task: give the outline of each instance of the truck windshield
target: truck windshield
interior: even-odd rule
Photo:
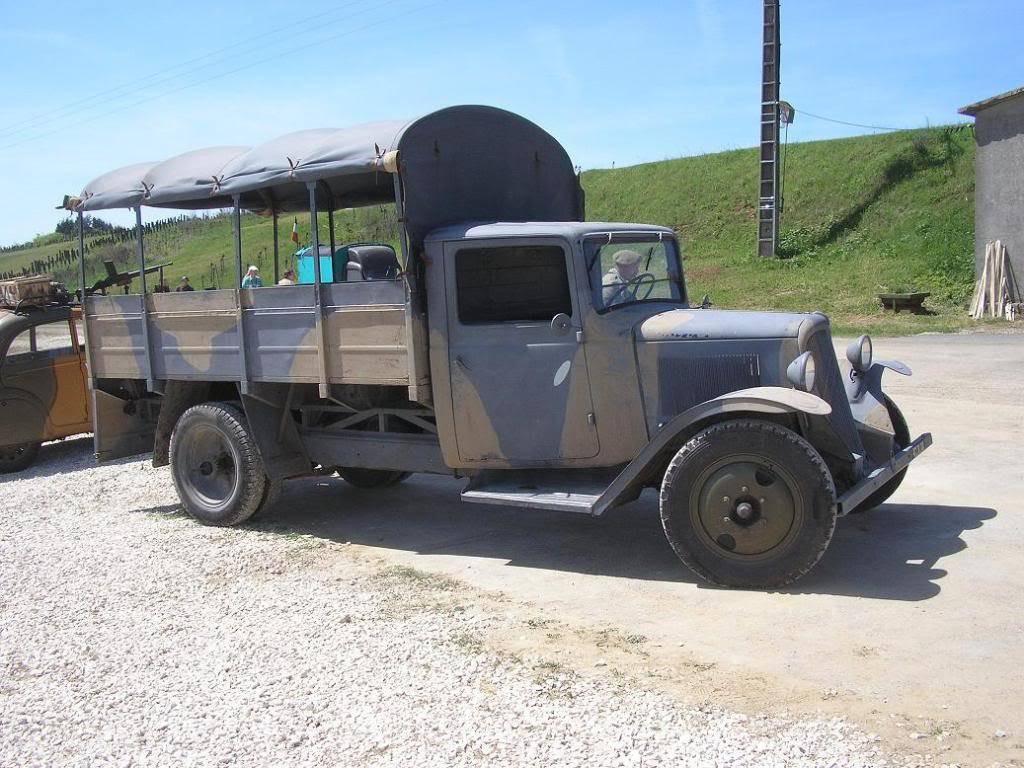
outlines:
[[[609,243],[608,235],[587,239],[585,250],[594,304],[599,312],[643,301],[676,302],[685,303],[686,297],[677,245],[674,238],[661,238],[656,234],[647,235],[639,233],[635,235],[613,237]]]

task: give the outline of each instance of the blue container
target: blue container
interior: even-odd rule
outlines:
[[[312,246],[298,250],[295,255],[297,282],[301,284],[312,284],[316,281],[314,271],[315,267],[312,252]],[[330,245],[320,247],[321,283],[334,283],[335,264],[344,249],[340,249],[335,252],[334,258],[331,258]],[[346,261],[342,260],[339,274],[344,275]]]
[[[357,279],[397,279],[400,269],[394,247],[383,243],[355,243],[337,247],[332,257],[329,245],[320,245],[320,258],[321,282],[325,284],[349,280],[349,262],[353,261],[361,266],[356,268]],[[315,280],[312,246],[300,249],[295,253],[296,275],[298,284],[313,284]]]

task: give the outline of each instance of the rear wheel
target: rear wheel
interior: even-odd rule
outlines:
[[[726,587],[778,588],[796,581],[818,562],[830,542],[836,522],[836,493],[832,478],[820,454],[798,434],[774,423],[755,420],[736,420],[716,424],[698,433],[677,452],[665,473],[661,490],[661,517],[668,540],[681,561],[703,579]]]
[[[888,396],[884,396],[885,403],[894,432],[893,455],[911,444],[911,438],[909,428],[903,415],[898,407]],[[898,490],[908,470],[904,468],[870,496],[858,507],[851,514],[859,514],[875,508],[886,502]]]
[[[408,478],[412,473],[399,471],[381,470],[361,468],[347,468],[339,467],[336,471],[343,480],[356,487],[367,489],[389,487],[397,484]]]
[[[41,444],[36,442],[8,446],[0,448],[0,475],[24,470],[33,464],[37,457]]]
[[[208,525],[225,526],[238,525],[251,517],[262,507],[273,503],[276,492],[274,485],[266,476],[261,458],[249,431],[247,420],[238,407],[224,403],[206,403],[189,408],[179,419],[171,435],[170,460],[174,482],[183,505],[188,513],[198,521]]]

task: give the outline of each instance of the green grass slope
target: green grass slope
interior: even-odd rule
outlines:
[[[786,162],[782,259],[764,261],[756,256],[757,149],[747,149],[583,174],[589,220],[640,221],[671,226],[681,235],[691,296],[698,300],[707,291],[717,307],[825,311],[839,332],[911,333],[960,329],[974,325],[965,314],[973,283],[974,145],[972,134],[961,128],[939,128],[789,145]],[[230,285],[233,275],[231,222],[227,215],[185,221],[147,236],[147,258],[151,262],[174,260],[166,275],[172,285],[181,274],[188,274],[197,287]],[[336,219],[336,241],[394,240],[393,210],[373,208],[340,213]],[[268,279],[272,268],[272,221],[247,214],[243,219],[244,261],[258,264]],[[875,295],[882,290],[930,290],[929,315],[895,314],[881,310]],[[0,273],[75,245],[45,236],[26,249],[0,254]],[[94,248],[89,261],[90,281],[101,275],[103,258],[114,258],[121,269],[135,268],[132,241]],[[278,225],[282,254],[291,254],[292,217],[282,216]],[[73,269],[56,269],[58,278],[76,286]],[[302,242],[308,242],[308,217],[299,216]],[[328,238],[325,220],[321,226],[322,242]]]
[[[691,296],[698,300],[707,291],[717,307],[825,311],[841,332],[910,333],[964,328],[972,324],[965,312],[973,284],[974,182],[974,142],[969,130],[938,128],[790,145],[786,162],[781,249],[786,258],[767,261],[756,256],[757,149],[748,149],[584,174],[589,218],[666,224],[678,230],[683,244]],[[933,293],[926,305],[936,314],[916,316],[882,311],[875,295],[881,291],[909,288]]]

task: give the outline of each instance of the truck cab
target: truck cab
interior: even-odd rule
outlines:
[[[485,469],[540,467],[605,467],[628,462],[649,439],[634,340],[634,327],[648,317],[688,307],[678,244],[671,229],[632,224],[530,223],[450,227],[431,233],[426,242],[432,380],[437,417],[450,425],[441,444],[448,464]],[[617,266],[614,258],[624,253],[635,263]]]

